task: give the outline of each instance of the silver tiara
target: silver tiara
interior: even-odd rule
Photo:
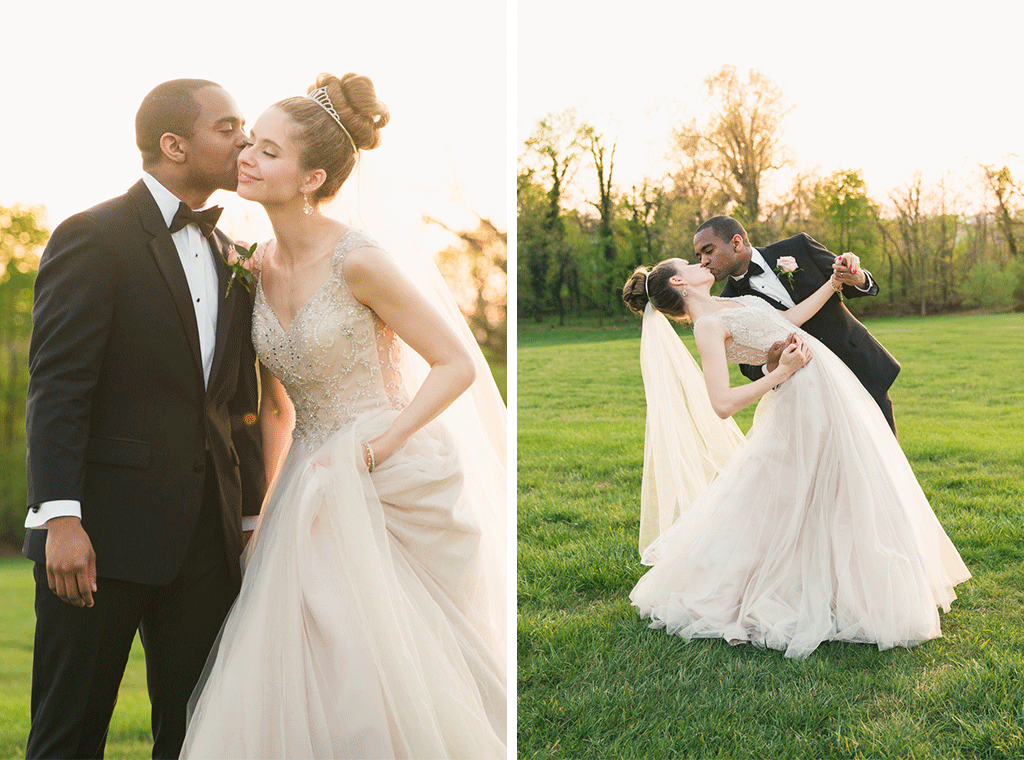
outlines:
[[[352,137],[343,124],[339,116],[332,103],[325,87],[321,87],[312,91],[307,97],[313,100],[325,110],[339,126],[349,140],[353,148],[354,153],[358,154],[358,149]]]

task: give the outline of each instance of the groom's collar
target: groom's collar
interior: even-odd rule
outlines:
[[[149,173],[143,172],[142,179],[158,207],[166,225],[170,226],[182,200],[173,193]],[[210,207],[209,202],[204,208]],[[194,209],[198,211],[204,209]]]
[[[771,269],[757,248],[751,246],[750,264],[756,264],[761,268],[762,272],[767,272]],[[736,281],[747,279],[745,272],[744,275],[733,275],[732,279]],[[749,270],[749,263],[748,265],[748,272]]]

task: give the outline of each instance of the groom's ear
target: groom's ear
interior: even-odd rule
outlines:
[[[159,144],[161,151],[166,158],[175,163],[182,163],[186,160],[188,152],[187,140],[170,132],[162,134]]]

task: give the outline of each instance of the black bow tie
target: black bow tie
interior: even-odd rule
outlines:
[[[734,284],[737,286],[749,287],[749,281],[752,276],[763,274],[764,270],[761,266],[753,262],[750,262],[744,275],[737,279],[734,279]]]
[[[199,211],[193,211],[185,202],[181,202],[169,227],[169,232],[174,233],[184,228],[188,223],[195,223],[206,238],[212,235],[223,209],[220,205]]]

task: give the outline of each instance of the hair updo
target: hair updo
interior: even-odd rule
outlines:
[[[654,308],[667,316],[679,319],[685,317],[685,302],[678,290],[669,281],[678,271],[674,262],[666,259],[650,269],[643,266],[638,267],[623,287],[623,300],[632,311],[642,314],[649,301]]]
[[[377,99],[372,81],[367,77],[349,73],[340,78],[327,73],[321,73],[307,93],[323,87],[351,138],[347,137],[329,113],[315,101],[307,97],[290,97],[273,104],[291,117],[299,128],[293,136],[300,146],[302,164],[305,170],[323,169],[327,176],[325,181],[312,195],[319,201],[328,200],[336,194],[355,166],[356,154],[353,145],[362,150],[374,149],[380,145],[381,139],[379,132],[389,121],[389,111],[385,104]]]

